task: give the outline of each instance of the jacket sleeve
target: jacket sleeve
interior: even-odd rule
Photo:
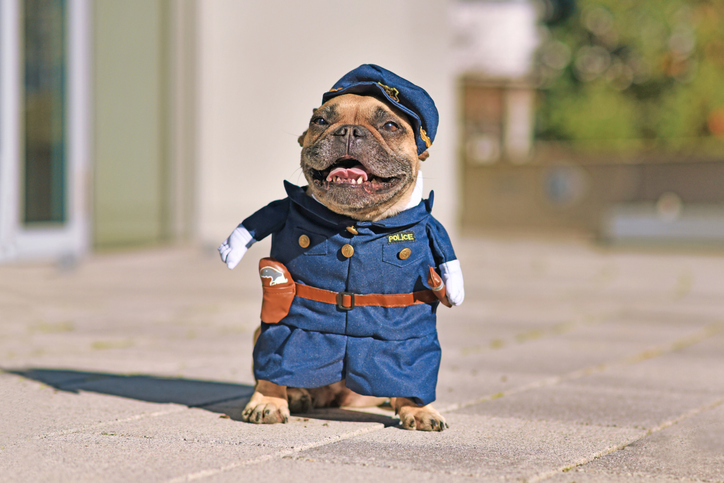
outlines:
[[[430,220],[427,226],[427,232],[436,266],[440,267],[440,265],[457,259],[448,234],[442,224],[434,218],[430,216]]]
[[[244,220],[241,224],[249,233],[252,238],[249,245],[262,240],[269,235],[282,229],[286,222],[289,213],[290,205],[289,197],[285,199],[274,201],[259,210]]]
[[[465,295],[463,274],[448,235],[443,226],[436,220],[433,217],[428,225],[428,235],[435,262],[439,270],[446,289],[446,295],[449,302],[454,306],[460,305],[464,300]]]

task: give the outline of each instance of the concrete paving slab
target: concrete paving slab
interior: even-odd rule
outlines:
[[[195,344],[191,341],[182,341],[175,344],[171,343],[162,349],[146,346],[137,346],[125,347],[120,342],[118,347],[84,351],[80,350],[67,351],[67,346],[76,346],[77,338],[73,337],[66,338],[50,352],[45,351],[0,359],[0,369],[10,370],[55,369],[69,368],[90,373],[103,373],[121,376],[152,373],[158,376],[236,382],[253,385],[253,376],[251,370],[251,343],[246,340],[252,338],[250,333],[248,337],[241,337],[235,346],[233,338],[224,336],[215,349],[212,342]],[[111,339],[106,339],[104,344],[112,344]]]
[[[538,475],[556,470],[595,453],[603,447],[613,446],[643,436],[644,431],[630,428],[617,428],[581,425],[550,421],[533,423],[527,419],[493,417],[455,413],[451,413],[445,416],[450,424],[450,429],[438,434],[405,431],[397,428],[389,428],[317,448],[306,450],[294,457],[300,460],[311,459],[315,461],[355,467],[368,466],[416,471],[424,470],[438,475],[442,482],[447,474],[512,481],[534,478]]]
[[[532,373],[506,372],[502,373],[494,370],[487,370],[479,366],[469,367],[464,365],[456,366],[451,369],[442,368],[439,375],[437,390],[437,400],[434,407],[440,408],[456,408],[461,404],[465,404],[481,399],[495,397],[500,394],[539,384],[541,380],[541,374]]]
[[[653,428],[665,421],[671,420],[690,410],[710,404],[718,398],[709,394],[692,393],[694,394],[628,388],[624,389],[614,387],[583,385],[575,381],[501,397],[484,403],[461,409],[459,413],[504,417],[517,417],[530,420],[574,422],[580,424],[613,427]]]
[[[636,441],[619,450],[594,460],[589,463],[573,469],[567,474],[561,474],[550,479],[552,483],[575,482],[594,483],[609,481],[621,481],[625,482],[642,481],[682,481],[701,482],[724,481],[724,444],[721,437],[724,432],[724,404],[709,409]]]
[[[446,351],[443,356],[439,399],[447,404],[450,397],[468,396],[465,403],[497,393],[489,388],[502,392],[516,391],[518,387],[533,384],[537,380],[556,378],[580,377],[586,373],[599,372],[609,364],[628,364],[648,359],[661,352],[681,351],[693,343],[699,345],[691,349],[693,354],[699,354],[706,346],[707,338],[714,337],[724,330],[724,326],[710,322],[715,319],[689,317],[683,320],[665,316],[658,321],[642,316],[629,314],[547,332],[533,332],[527,337],[515,337],[491,346],[465,346],[458,352]],[[458,393],[447,384],[467,378],[468,384],[459,384],[463,391]],[[716,345],[711,348],[713,362],[718,361],[721,353]],[[719,380],[722,376],[709,372],[712,378]],[[687,351],[682,360],[690,360]],[[700,380],[704,385],[706,377],[702,376]],[[620,374],[626,374],[629,368]],[[487,377],[481,379],[479,374]]]
[[[253,386],[205,380],[198,380],[141,375],[122,375],[94,372],[42,369],[31,369],[24,371],[16,371],[15,374],[47,384],[59,390],[74,393],[82,391],[121,397],[141,401],[165,404],[179,404],[191,407],[205,406],[216,402],[250,397],[253,392]]]
[[[210,471],[209,479],[217,483],[237,483],[241,481],[259,481],[267,479],[271,476],[276,483],[296,483],[300,481],[305,481],[367,483],[371,481],[402,481],[466,483],[470,482],[501,481],[496,478],[488,480],[473,476],[466,476],[443,471],[430,472],[427,464],[420,470],[390,466],[381,466],[370,463],[363,463],[359,465],[321,462],[312,458],[304,458],[288,455],[279,460],[273,462],[274,467],[272,472],[268,462],[241,465],[225,469],[221,468]]]
[[[0,374],[0,446],[8,448],[17,442],[31,440],[36,441],[49,435],[71,432],[87,427],[101,425],[114,420],[131,420],[156,414],[183,410],[183,406],[167,404],[148,404],[132,399],[118,397],[114,398],[91,393],[75,393],[62,391],[16,375]]]
[[[293,417],[288,425],[256,426],[238,421],[251,386],[251,334],[257,325],[260,291],[256,271],[257,255],[246,257],[235,271],[229,271],[214,256],[192,249],[150,250],[95,256],[70,271],[48,266],[0,266],[0,368],[26,375],[0,373],[0,415],[0,456],[0,473],[11,481],[112,481],[116,480],[223,481],[246,479],[311,480],[410,477],[424,481],[495,481],[517,478],[533,482],[576,474],[594,481],[655,481],[660,478],[717,478],[716,472],[672,472],[656,461],[670,458],[670,450],[700,435],[708,442],[699,465],[715,465],[722,432],[712,419],[667,442],[655,437],[675,431],[712,410],[721,398],[722,332],[717,329],[724,319],[724,257],[710,254],[650,253],[597,250],[579,242],[469,238],[455,243],[465,271],[467,299],[463,307],[439,310],[439,328],[443,351],[437,407],[443,408],[452,428],[440,434],[411,433],[398,429],[390,411],[354,412],[334,409]],[[639,461],[612,458],[606,467],[593,466],[608,458],[650,440]]]
[[[271,459],[279,459],[300,449],[317,445],[384,427],[382,423],[371,422],[363,416],[358,420],[339,421],[294,417],[285,425],[263,425],[243,424],[212,411],[201,409],[186,409],[180,411],[160,413],[143,418],[107,422],[90,428],[82,428],[60,434],[52,434],[30,441],[22,441],[5,448],[0,453],[0,466],[17,481],[42,481],[44,475],[52,475],[60,481],[160,481],[168,479],[180,478],[220,467],[254,464]],[[39,454],[43,455],[42,465],[33,464]]]
[[[123,433],[105,429],[91,434],[84,432],[65,435],[43,440],[35,444],[20,445],[3,451],[0,455],[4,476],[10,475],[13,481],[47,481],[50,474],[55,481],[160,481],[191,472],[200,466],[216,464],[220,462],[237,461],[241,458],[252,458],[266,453],[266,448],[220,442],[203,442],[189,441],[180,436],[168,437],[129,431],[124,427]]]
[[[628,320],[603,325],[581,328],[577,331],[557,336],[511,344],[503,349],[487,349],[473,352],[445,353],[442,364],[439,400],[447,405],[451,398],[457,398],[457,402],[467,402],[499,392],[517,391],[516,388],[552,378],[568,377],[586,369],[597,371],[606,364],[631,358],[644,357],[651,351],[669,346],[672,340],[686,341],[689,336],[699,333],[707,327],[704,323],[693,322],[667,327],[665,323],[653,335],[651,329],[633,324]],[[449,385],[457,383],[458,390]],[[488,376],[483,379],[477,375]]]
[[[697,483],[697,480],[673,480],[667,476],[655,476],[639,475],[631,473],[610,474],[600,473],[596,474],[590,473],[583,473],[576,469],[564,472],[544,481],[554,483],[609,483],[613,482],[620,483],[672,483],[672,481],[683,481],[689,483]]]
[[[621,389],[638,389],[677,393],[701,393],[716,396],[724,396],[724,371],[722,365],[722,354],[724,354],[724,332],[718,332],[709,338],[688,346],[681,347],[658,356],[656,352],[640,354],[640,359],[633,359],[627,364],[594,374],[576,381],[577,385],[614,387]]]

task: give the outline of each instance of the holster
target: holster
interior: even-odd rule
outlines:
[[[443,280],[433,267],[430,267],[428,279],[428,283],[431,289],[440,302],[447,307],[452,307],[452,304],[448,300],[446,294],[446,289]]]
[[[296,285],[290,274],[284,265],[273,258],[268,257],[260,259],[259,266],[259,273],[262,284],[263,296],[261,312],[261,320],[266,323],[276,323],[282,320],[289,312],[292,303],[296,294]]]

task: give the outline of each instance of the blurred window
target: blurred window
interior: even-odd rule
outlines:
[[[24,0],[23,5],[23,72],[24,152],[24,197],[23,220],[26,224],[54,222],[64,222],[66,218],[66,129],[65,125],[66,57],[66,0]]]

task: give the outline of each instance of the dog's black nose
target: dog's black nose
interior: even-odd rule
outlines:
[[[343,137],[350,136],[355,138],[362,137],[366,137],[368,133],[367,129],[361,126],[355,125],[344,125],[339,127],[337,131],[333,135]]]

